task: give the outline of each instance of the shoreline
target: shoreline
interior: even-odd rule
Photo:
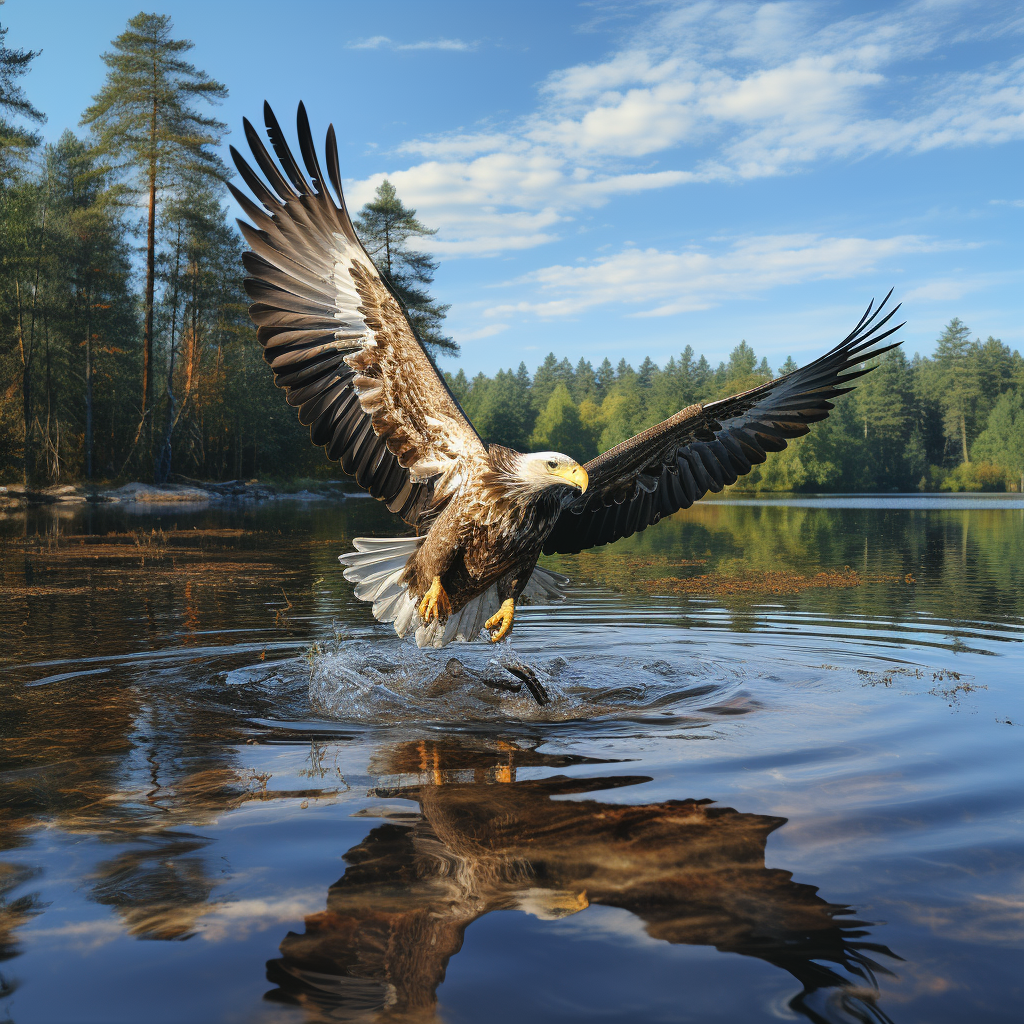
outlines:
[[[256,480],[200,481],[179,477],[180,482],[157,485],[134,481],[116,487],[79,484],[68,484],[33,487],[17,484],[0,485],[0,512],[47,505],[117,504],[135,507],[137,512],[184,506],[198,507],[229,502],[255,503],[284,500],[341,502],[370,496],[349,481],[335,480],[319,481],[302,479],[303,486],[295,489]],[[852,500],[877,498],[896,499],[993,499],[1020,498],[1013,492],[963,491],[865,492],[785,492],[745,490],[726,488],[718,494],[708,494],[704,500],[706,504],[785,502],[815,503],[822,499]]]
[[[341,481],[309,482],[308,486],[294,491],[256,480],[235,480],[219,482],[187,480],[158,485],[134,481],[115,487],[78,484],[51,485],[44,487],[27,487],[23,484],[0,485],[0,510],[48,505],[115,504],[160,507],[166,506],[203,505],[231,501],[258,502],[288,499],[304,501],[342,501],[355,497],[364,497],[363,492],[350,489],[351,485]]]

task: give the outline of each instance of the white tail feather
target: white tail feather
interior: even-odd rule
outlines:
[[[344,573],[346,579],[357,584],[354,591],[357,598],[373,603],[373,614],[379,621],[394,622],[399,637],[404,636],[418,615],[415,598],[410,596],[401,578],[408,562],[423,541],[424,537],[403,537],[399,538],[356,538],[353,542],[355,550],[339,556],[339,561],[346,566]]]
[[[353,542],[355,550],[339,556],[339,561],[346,566],[344,573],[346,580],[356,583],[355,597],[372,603],[373,616],[381,622],[392,622],[398,636],[403,637],[414,628],[417,645],[439,648],[455,640],[467,642],[477,638],[486,621],[501,607],[495,585],[451,614],[446,622],[423,623],[418,610],[418,599],[409,593],[401,578],[409,561],[425,538],[421,537],[397,538],[356,538]],[[520,599],[528,603],[541,603],[564,598],[563,590],[570,583],[567,577],[536,566]]]

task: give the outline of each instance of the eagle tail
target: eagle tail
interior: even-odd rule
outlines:
[[[407,564],[425,538],[421,537],[396,538],[354,538],[355,550],[339,556],[339,561],[345,566],[344,577],[355,584],[355,597],[372,603],[373,616],[380,622],[392,622],[399,637],[403,637],[414,628],[417,646],[443,647],[453,640],[471,641],[479,634],[488,618],[496,612],[500,604],[495,585],[452,613],[445,622],[423,623],[418,610],[418,599],[408,593],[407,585],[402,579]],[[527,603],[563,599],[562,591],[569,582],[568,578],[536,566],[522,596]]]
[[[355,550],[339,556],[339,561],[345,566],[344,575],[345,579],[356,584],[354,592],[357,599],[372,602],[373,617],[383,622],[393,622],[397,633],[401,638],[418,619],[417,601],[408,592],[402,577],[409,560],[425,537],[401,537],[397,538],[355,538],[353,542]]]

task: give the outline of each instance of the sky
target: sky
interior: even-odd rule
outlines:
[[[532,2],[300,2],[166,0],[156,9],[173,17],[175,37],[193,40],[192,62],[228,87],[230,96],[214,112],[232,130],[225,140],[243,149],[242,117],[261,127],[264,98],[290,131],[298,101],[304,100],[317,138],[335,124],[347,201],[357,210],[385,176],[437,235],[422,245],[441,262],[431,292],[451,307],[446,324],[463,355],[441,365],[472,374],[557,357],[664,362],[688,345],[717,364],[743,338],[776,369],[791,354],[801,365],[843,338],[869,301],[893,288],[906,316],[905,349],[927,355],[946,322],[957,315],[982,339],[991,335],[1024,350],[1024,12],[1018,2],[942,0],[918,2]],[[9,0],[0,10],[9,46],[42,50],[22,84],[29,99],[49,117],[41,132],[49,142],[77,123],[106,74],[101,55],[138,9],[137,3]]]

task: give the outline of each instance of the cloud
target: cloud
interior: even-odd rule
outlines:
[[[322,893],[304,892],[293,894],[276,899],[245,899],[227,902],[212,903],[203,908],[202,920],[197,924],[197,931],[206,941],[217,942],[227,939],[235,940],[244,939],[251,933],[298,921],[322,908],[324,900]]]
[[[480,340],[499,334],[507,330],[509,326],[507,323],[498,323],[489,325],[479,329],[471,331],[456,331],[458,342],[466,342]]]
[[[945,306],[972,293],[994,287],[1016,284],[1021,277],[1021,271],[1015,270],[968,274],[964,273],[929,280],[906,291],[901,297],[904,302],[923,302],[936,303]]]
[[[941,251],[951,246],[914,234],[877,239],[804,235],[753,236],[735,241],[728,249],[714,253],[695,248],[677,252],[632,248],[576,266],[554,265],[531,273],[509,284],[534,286],[538,294],[536,300],[496,305],[485,310],[485,316],[506,318],[515,314],[551,318],[577,315],[599,306],[615,303],[644,307],[633,313],[637,316],[664,316],[712,307],[724,301],[749,298],[775,287],[828,279],[846,279],[875,271],[882,261],[901,255]]]
[[[377,35],[366,39],[349,43],[347,48],[354,49],[388,49],[400,51],[429,50],[456,51],[464,51],[474,49],[473,45],[457,39],[446,39],[428,40],[409,43],[398,43],[383,35]]]
[[[649,19],[602,60],[558,70],[540,84],[535,111],[513,122],[406,141],[396,151],[423,161],[387,172],[404,198],[442,231],[428,246],[445,256],[488,255],[547,244],[581,211],[598,208],[615,196],[708,181],[736,181],[795,173],[823,161],[858,160],[877,154],[923,153],[942,147],[989,146],[1024,137],[1024,58],[950,73],[944,57],[962,39],[1020,31],[1012,17],[963,3],[920,0],[830,22],[822,5],[795,3],[692,2],[679,4]],[[365,48],[468,48],[458,39],[400,45],[380,35],[354,45]],[[382,171],[352,186],[354,196],[369,196],[386,173]]]

